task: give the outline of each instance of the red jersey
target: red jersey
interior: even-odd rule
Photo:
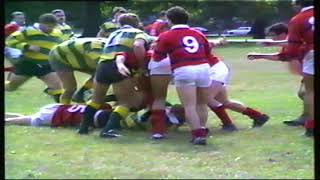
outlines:
[[[20,26],[16,24],[8,24],[6,25],[5,26],[5,37],[9,36],[9,35],[18,30],[19,30]]]
[[[208,63],[208,59],[211,55],[210,54],[210,50],[209,43],[207,39],[203,34],[196,30],[192,29],[186,25],[175,25],[170,30],[160,34],[159,38],[157,39],[153,57],[154,61],[160,61],[168,55],[170,59],[172,70],[178,67]]]
[[[87,105],[82,105],[79,104],[75,105],[60,105],[53,115],[51,125],[53,127],[63,127],[76,126],[80,125],[80,123],[84,114],[84,113],[86,106]],[[107,104],[106,104],[100,109],[111,109],[111,106]]]
[[[308,51],[313,49],[313,43],[314,25],[315,21],[314,14],[314,10],[313,6],[309,7],[306,7],[302,9],[300,13],[299,13],[290,20],[288,27],[288,47],[287,51],[290,58],[299,58],[299,52],[301,51],[300,47],[304,46],[304,53],[308,52]]]
[[[159,36],[161,33],[166,31],[169,30],[169,27],[167,22],[163,20],[159,19],[158,18],[155,22],[147,26],[145,29],[149,34],[149,35],[154,36]]]

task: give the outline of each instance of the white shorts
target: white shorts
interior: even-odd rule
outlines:
[[[228,67],[224,62],[220,61],[219,62],[212,66],[211,65],[210,72],[210,76],[211,80],[220,82],[224,84],[225,85],[229,83],[230,79],[230,71]]]
[[[150,75],[171,75],[172,73],[171,69],[171,65],[169,57],[168,57],[164,59],[159,62],[154,62],[156,61],[151,60],[148,65],[148,69],[150,70]]]
[[[304,56],[303,61],[303,73],[311,75],[314,75],[314,50],[311,50]]]
[[[210,72],[210,65],[206,63],[204,64],[196,65],[192,65],[179,67],[175,69],[173,74],[174,78],[174,82],[177,87],[182,86],[189,86],[204,87],[208,87],[211,85]]]
[[[54,114],[58,108],[61,104],[50,104],[43,107],[35,114],[31,116],[31,126],[50,126],[51,124],[52,119]]]

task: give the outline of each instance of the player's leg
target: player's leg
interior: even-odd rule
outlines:
[[[85,102],[84,98],[85,94],[85,92],[93,88],[93,80],[94,76],[93,76],[89,77],[89,78],[85,80],[84,84],[75,92],[72,98],[72,101],[79,103],[81,103]]]
[[[304,126],[304,123],[308,116],[308,104],[307,106],[304,100],[305,94],[305,86],[303,82],[303,79],[300,84],[300,85],[297,95],[298,93],[298,97],[302,100],[303,104],[303,111],[301,115],[297,118],[293,120],[289,121],[283,121],[283,123],[289,126]]]
[[[75,76],[73,71],[57,71],[57,75],[58,75],[61,81],[63,89],[64,90],[62,95],[60,97],[60,103],[65,104],[70,104],[71,102],[72,96],[76,90],[77,86],[77,84]]]
[[[88,129],[90,124],[93,123],[93,119],[94,115],[96,112],[104,102],[104,98],[111,84],[118,82],[124,79],[125,79],[117,70],[117,69],[113,61],[103,61],[98,64],[94,80],[94,86],[92,98],[87,104],[87,106],[84,113],[84,117],[80,125],[80,127],[78,131],[79,134],[86,134],[88,133]]]
[[[252,108],[246,106],[242,103],[237,101],[231,100],[228,97],[228,95],[226,87],[224,87],[222,91],[216,96],[216,99],[223,104],[224,107],[233,111],[241,113],[253,119],[253,127],[259,127],[266,123],[269,119],[269,116],[260,112],[259,111]]]
[[[153,102],[151,108],[151,113],[150,118],[152,126],[151,133],[152,131],[152,138],[155,139],[161,139],[165,137],[165,134],[167,130],[166,127],[165,119],[166,117],[165,112],[165,108],[167,93],[168,86],[170,82],[171,78],[171,69],[170,60],[171,59],[167,58],[159,62],[149,61],[150,76],[151,74],[150,78],[153,100]]]
[[[5,91],[14,91],[22,85],[28,80],[32,77],[31,76],[19,75],[12,73],[8,79],[5,83]]]
[[[31,124],[32,117],[31,116],[27,116],[21,115],[20,116],[12,117],[5,118],[5,124],[8,125],[17,125],[30,126]],[[6,115],[7,117],[7,114]]]
[[[114,109],[110,115],[109,119],[106,125],[103,129],[100,134],[100,137],[109,138],[117,137],[121,135],[117,132],[122,129],[121,128],[120,122],[128,117],[128,116],[130,112],[130,108],[137,106],[140,105],[141,101],[137,100],[134,96],[134,84],[131,78],[128,78],[113,84],[113,89],[116,96],[118,100],[118,104]]]

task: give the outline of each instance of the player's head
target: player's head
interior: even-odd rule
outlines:
[[[166,12],[167,11],[163,10],[159,12],[161,13],[158,14],[158,18],[162,19],[166,19]]]
[[[183,8],[179,6],[175,6],[167,10],[166,14],[167,18],[171,24],[175,25],[176,24],[187,24],[189,19],[189,15],[187,11]]]
[[[272,38],[274,40],[282,40],[286,39],[288,32],[288,28],[287,24],[283,23],[277,23],[272,25],[267,28],[266,29],[266,34]]]
[[[111,111],[109,110],[99,110],[95,113],[94,118],[94,127],[99,128],[104,127],[106,124],[108,120],[111,113]]]
[[[125,8],[121,7],[114,7],[112,11],[113,16],[116,21],[118,22],[118,17],[122,14],[127,13],[127,10]]]
[[[65,22],[66,21],[66,17],[64,11],[61,9],[56,9],[51,12],[51,13],[56,16],[57,19],[59,24],[61,24]]]
[[[302,8],[310,6],[313,6],[313,0],[292,0],[292,4],[294,11],[299,12]]]
[[[19,11],[16,11],[11,14],[12,20],[13,21],[17,23],[17,24],[21,26],[25,25],[25,15],[24,13]]]
[[[181,125],[185,122],[185,118],[184,107],[180,104],[176,104],[172,106],[170,110],[171,113],[175,115],[175,116],[178,120],[180,125]]]
[[[57,18],[52,14],[51,13],[48,13],[40,15],[39,20],[40,28],[42,31],[46,33],[50,33],[56,26],[58,22]]]
[[[139,28],[140,20],[138,16],[138,15],[131,13],[124,13],[126,14],[121,14],[119,17],[119,23],[121,26],[128,25],[129,25],[135,28]]]

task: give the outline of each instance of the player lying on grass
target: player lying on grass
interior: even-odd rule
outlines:
[[[281,62],[287,62],[289,65],[289,70],[293,73],[297,74],[301,74],[302,72],[302,57],[298,60],[293,60],[289,61],[287,53],[287,44],[281,44],[282,48],[280,52],[276,53],[249,53],[247,56],[249,60],[253,60],[262,59]],[[287,39],[288,32],[288,28],[286,24],[282,23],[277,23],[272,25],[266,29],[268,36],[272,36],[271,37],[274,41],[281,40]],[[305,121],[307,118],[307,107],[304,103],[303,106],[303,111],[301,115],[297,118],[294,120],[288,121],[284,121],[284,123],[290,126],[299,126],[299,125],[303,126]],[[305,93],[305,89],[304,84],[302,79],[300,85],[297,95],[303,101]],[[267,43],[266,46],[274,45],[278,46],[280,44],[277,44]],[[303,49],[301,49],[302,53]]]
[[[85,105],[73,105],[53,104],[49,104],[44,106],[37,112],[32,115],[23,115],[15,113],[5,113],[5,125],[11,125],[36,126],[65,127],[78,127],[84,114]],[[151,126],[149,116],[150,113],[147,110],[141,117],[137,116],[131,116],[121,121],[121,129],[149,130]],[[184,124],[184,116],[183,107],[180,105],[175,105],[171,106],[166,106],[166,124],[168,128],[172,127],[176,128]],[[89,125],[94,128],[100,128],[104,127],[107,122],[111,112],[112,112],[112,108],[109,104],[105,104],[95,113],[93,123]]]

